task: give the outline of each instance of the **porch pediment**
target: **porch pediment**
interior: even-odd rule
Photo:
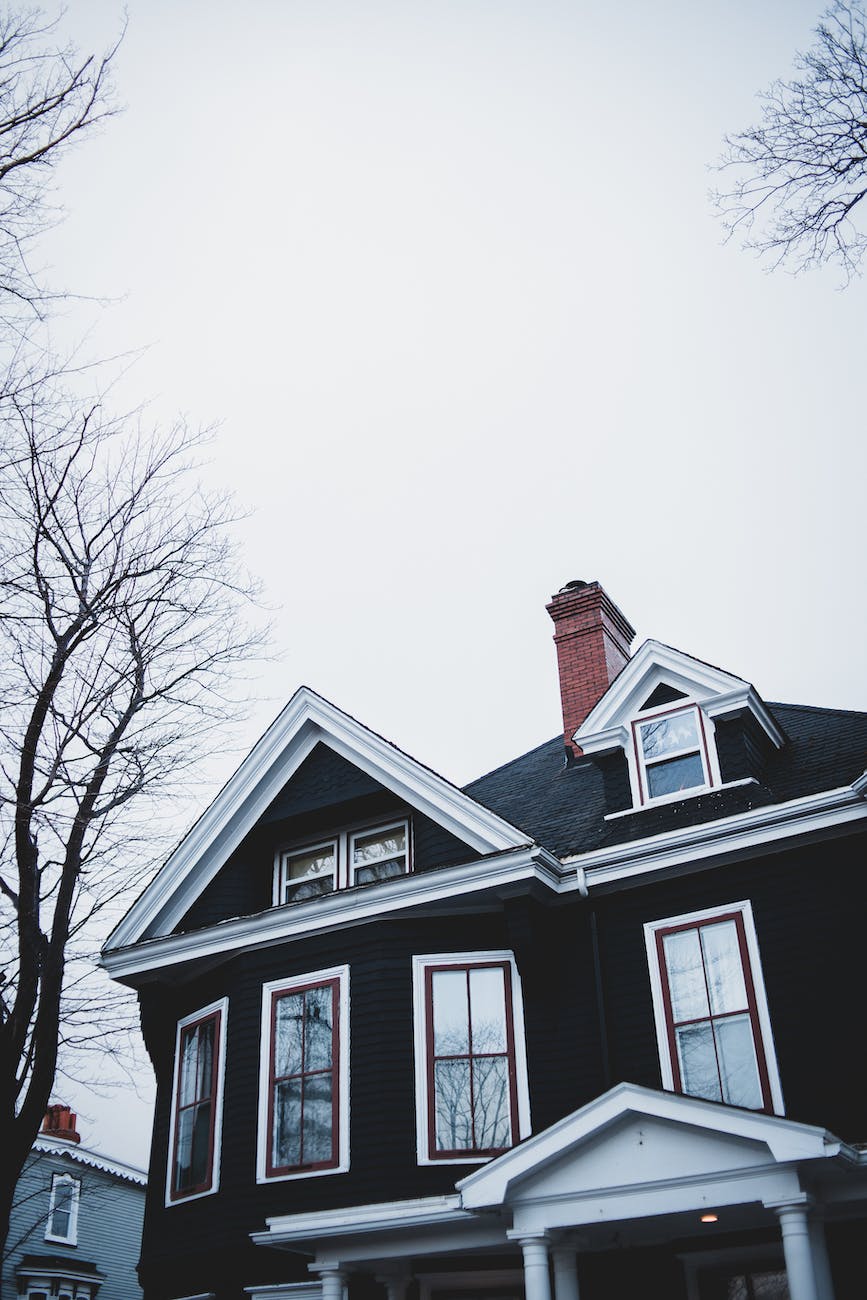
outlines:
[[[586,1106],[459,1182],[462,1207],[472,1210],[506,1207],[513,1212],[516,1226],[565,1226],[623,1217],[632,1217],[782,1196],[797,1189],[797,1167],[801,1162],[834,1156],[841,1144],[817,1127],[622,1083]]]

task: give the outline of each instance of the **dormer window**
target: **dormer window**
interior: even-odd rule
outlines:
[[[693,706],[657,712],[633,722],[633,730],[640,802],[674,797],[683,792],[708,788],[714,784],[705,721],[699,708]]]

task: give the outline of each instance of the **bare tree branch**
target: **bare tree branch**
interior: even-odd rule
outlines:
[[[717,167],[730,175],[730,188],[712,194],[729,236],[741,237],[745,246],[768,258],[771,268],[784,267],[796,273],[826,263],[838,266],[846,283],[857,273],[867,244],[861,204],[867,194],[867,19],[861,0],[835,0],[816,28],[816,43],[811,50],[796,57],[797,78],[777,81],[761,95],[762,119],[758,126],[726,138],[726,151]]]

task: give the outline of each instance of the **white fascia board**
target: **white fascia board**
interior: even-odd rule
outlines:
[[[580,866],[589,888],[624,880],[650,872],[750,851],[784,839],[823,832],[867,819],[867,801],[857,794],[852,785],[773,805],[576,855],[562,858],[563,865]]]
[[[482,854],[493,853],[528,843],[528,836],[308,688],[298,690],[109,937],[107,948],[119,948],[136,942],[157,925],[161,935],[171,931],[318,742],[322,742]]]
[[[282,1241],[318,1240],[361,1233],[392,1231],[397,1228],[440,1225],[444,1220],[452,1222],[469,1219],[469,1213],[461,1207],[461,1200],[457,1193],[443,1196],[351,1206],[334,1210],[308,1212],[266,1218],[267,1233],[253,1235],[254,1239],[266,1237],[270,1240],[277,1236]]]
[[[563,868],[557,859],[545,850],[531,845],[484,860],[417,873],[330,894],[301,903],[288,904],[247,917],[236,918],[196,931],[146,940],[122,949],[103,949],[101,963],[112,977],[120,980],[180,963],[249,948],[257,948],[344,926],[359,924],[396,912],[534,880],[556,893],[561,888]]]
[[[709,717],[719,717],[746,708],[751,712],[776,748],[781,748],[785,740],[783,732],[752,685],[746,684],[733,690],[706,698],[701,698],[698,702]]]
[[[456,1183],[464,1209],[475,1210],[503,1204],[511,1185],[563,1156],[566,1152],[598,1134],[628,1114],[653,1118],[767,1145],[776,1163],[827,1158],[840,1154],[842,1144],[838,1139],[818,1127],[711,1102],[625,1083],[618,1085],[569,1116]]]
[[[78,1163],[145,1187],[148,1180],[146,1171],[106,1157],[98,1153],[60,1139],[54,1140],[41,1136],[34,1142],[32,1150],[40,1155],[65,1156]]]
[[[867,770],[852,783],[852,788],[856,795],[863,799],[867,800]]]
[[[643,701],[633,698],[664,678],[683,689],[690,698],[717,695],[749,687],[749,683],[731,674],[715,668],[658,641],[648,638],[628,662],[605,693],[587,716],[575,735],[577,742],[583,746],[582,735],[591,736],[619,723],[625,715],[635,712]]]

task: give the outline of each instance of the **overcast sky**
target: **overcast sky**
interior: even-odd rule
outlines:
[[[801,0],[719,1],[391,0],[127,0],[128,28],[115,68],[122,113],[71,157],[59,176],[68,218],[44,245],[57,282],[116,302],[69,312],[69,337],[86,328],[94,355],[147,349],[122,382],[123,402],[151,401],[155,419],[186,412],[194,423],[219,422],[207,482],[233,488],[250,515],[239,529],[245,560],[274,608],[277,662],[262,669],[245,741],[252,741],[299,683],[307,683],[459,784],[558,733],[560,713],[547,598],[570,578],[599,579],[639,630],[750,679],[766,699],[865,709],[863,567],[865,285],[838,292],[835,274],[767,275],[751,255],[725,244],[707,197],[723,135],[756,119],[756,95],[809,44],[819,5]],[[77,1095],[85,1139],[131,1161],[146,1156],[146,1106]],[[115,0],[72,5],[66,24],[81,47],[102,48],[124,21]],[[228,758],[216,759],[201,797],[228,774]]]

